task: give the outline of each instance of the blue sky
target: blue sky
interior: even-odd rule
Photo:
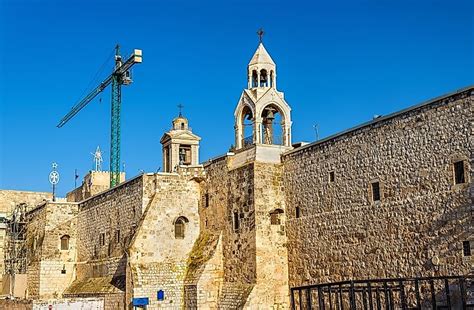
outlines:
[[[118,42],[127,56],[135,47],[143,50],[143,64],[134,67],[134,84],[123,89],[122,124],[122,158],[129,178],[141,171],[156,171],[161,165],[161,136],[177,113],[176,104],[181,103],[195,133],[201,135],[201,161],[222,154],[233,144],[233,112],[241,92],[246,85],[246,66],[258,44],[256,30],[262,26],[266,31],[265,46],[277,64],[279,90],[283,91],[292,109],[293,141],[315,141],[314,123],[319,125],[321,138],[369,120],[376,114],[387,114],[474,83],[474,30],[472,1],[211,1],[178,1],[0,0],[0,188],[42,191],[49,191],[48,175],[53,161],[57,162],[62,178],[57,190],[63,195],[74,187],[74,169],[78,169],[81,178],[92,166],[92,153],[99,144],[105,152],[104,166],[108,167],[110,125],[110,90],[105,91],[62,129],[54,127],[90,86],[90,82]],[[106,77],[112,67],[112,57],[108,59],[98,81]]]

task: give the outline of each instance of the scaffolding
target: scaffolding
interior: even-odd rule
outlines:
[[[28,207],[26,203],[21,203],[15,206],[10,217],[7,222],[6,243],[5,250],[5,273],[10,277],[9,294],[10,296],[14,296],[15,288],[15,276],[19,274],[26,274],[27,264],[26,232],[28,219],[27,216]]]

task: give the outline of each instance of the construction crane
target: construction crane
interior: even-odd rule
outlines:
[[[73,107],[70,112],[63,117],[57,126],[59,129],[63,126],[90,102],[110,84],[112,84],[111,97],[111,132],[110,155],[110,187],[112,188],[120,183],[120,122],[121,100],[121,85],[128,85],[132,82],[130,70],[134,64],[142,62],[142,50],[136,49],[126,61],[122,62],[122,58],[120,55],[120,48],[118,44],[115,48],[115,66],[111,75],[109,76]]]

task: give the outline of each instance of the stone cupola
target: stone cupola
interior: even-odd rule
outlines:
[[[179,166],[194,166],[199,164],[199,142],[201,138],[193,133],[191,127],[190,129],[188,119],[181,114],[172,121],[172,129],[163,135],[160,141],[162,145],[163,155],[163,172],[175,172]]]

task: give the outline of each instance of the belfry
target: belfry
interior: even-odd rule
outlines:
[[[236,150],[244,148],[251,145],[274,145],[278,146],[291,147],[291,109],[284,98],[284,93],[277,90],[276,86],[277,82],[276,65],[264,46],[261,39],[263,32],[259,30],[260,42],[255,52],[248,65],[247,73],[248,83],[247,89],[244,89],[234,113],[235,119],[235,144]]]
[[[163,135],[160,141],[162,145],[163,153],[163,172],[174,172],[180,166],[194,166],[199,164],[199,142],[201,138],[193,133],[189,125],[188,119],[180,113],[172,122],[172,129]]]

